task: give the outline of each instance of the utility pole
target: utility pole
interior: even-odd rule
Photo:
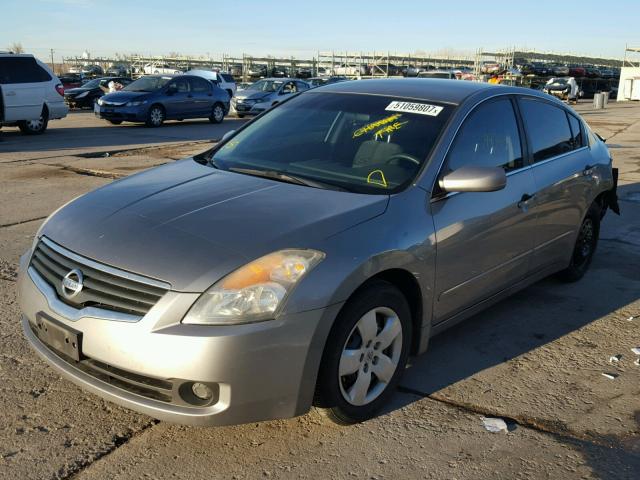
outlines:
[[[54,49],[50,49],[51,59],[51,66],[54,73],[55,74],[54,54]]]

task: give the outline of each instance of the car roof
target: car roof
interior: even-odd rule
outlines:
[[[484,92],[483,98],[496,94],[520,94],[539,97],[554,102],[562,104],[563,103],[553,97],[532,89],[526,88],[450,79],[410,78],[412,79],[376,79],[349,81],[328,84],[303,94],[346,93],[415,99],[421,101],[430,101],[455,105],[460,105],[469,97],[477,93]]]
[[[476,82],[442,79],[415,78],[409,79],[375,79],[339,82],[324,86],[322,92],[350,93],[400,97],[436,101],[458,105],[468,97],[476,92],[493,88],[504,88]]]
[[[34,58],[34,54],[15,53],[3,51],[4,52],[0,52],[0,56],[6,57],[4,56],[17,57],[29,57]]]

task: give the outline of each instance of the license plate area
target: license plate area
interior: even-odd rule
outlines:
[[[64,325],[56,320],[42,314],[37,314],[33,328],[36,335],[41,341],[51,348],[77,361],[82,358],[82,333]]]

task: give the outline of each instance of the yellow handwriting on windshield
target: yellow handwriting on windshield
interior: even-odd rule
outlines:
[[[367,177],[367,183],[379,185],[387,188],[388,186],[385,176],[382,170],[377,169],[370,172]]]
[[[376,140],[380,139],[383,135],[392,133],[401,129],[404,125],[408,123],[408,121],[403,122],[397,122],[385,126],[376,131],[374,137]]]
[[[394,122],[399,119],[403,115],[399,114],[395,114],[390,116],[368,124],[356,130],[353,134],[354,139],[373,131],[382,126]]]
[[[231,140],[222,147],[225,149],[232,149],[236,147],[239,143],[239,141],[235,140]]]

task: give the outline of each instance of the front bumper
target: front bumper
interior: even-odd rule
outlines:
[[[246,115],[258,115],[262,113],[270,107],[268,102],[264,102],[248,105],[242,102],[232,100],[232,104],[237,114]]]
[[[124,121],[141,122],[146,121],[147,113],[147,108],[135,107],[127,107],[126,105],[118,106],[101,106],[95,103],[94,109],[94,113],[97,117],[108,120]]]
[[[199,294],[169,292],[138,322],[117,321],[99,318],[96,309],[71,321],[58,313],[52,293],[42,286],[38,273],[28,267],[29,258],[26,254],[22,259],[18,282],[19,300],[23,314],[22,323],[25,336],[39,355],[64,376],[83,388],[115,403],[165,421],[193,425],[225,425],[291,417],[305,413],[311,406],[318,367],[328,331],[341,305],[281,317],[276,320],[252,324],[220,327],[181,324],[181,320]],[[216,386],[218,395],[214,404],[201,407],[150,398],[115,380],[122,378],[132,378],[139,384],[168,382],[178,388],[181,381],[200,382]],[[95,376],[82,363],[72,360],[49,347],[35,334],[37,319],[43,316],[82,333],[82,352],[85,358],[107,370],[107,375]],[[108,368],[116,372],[111,379]]]

